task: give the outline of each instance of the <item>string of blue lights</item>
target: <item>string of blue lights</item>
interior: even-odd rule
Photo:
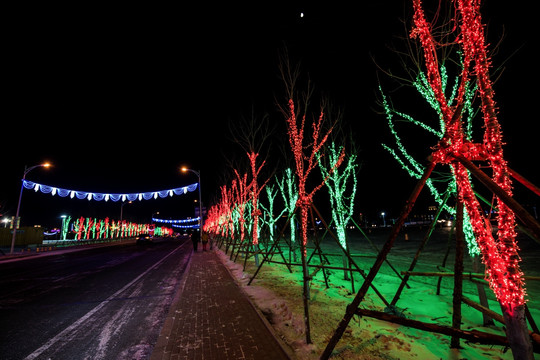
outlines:
[[[23,179],[23,186],[27,189],[41,192],[46,194],[57,195],[61,197],[66,197],[91,200],[100,201],[104,200],[106,201],[110,200],[115,202],[120,201],[150,200],[151,199],[164,198],[168,196],[178,195],[182,195],[196,190],[198,185],[197,183],[182,187],[172,189],[148,192],[132,193],[115,193],[115,194],[91,192],[65,189],[33,182]]]
[[[154,222],[165,223],[176,224],[183,223],[198,222],[200,218],[201,217],[195,217],[197,218],[192,218],[176,220],[168,220],[166,219],[152,218],[153,223]]]
[[[153,223],[154,222],[161,223],[173,224],[172,226],[176,228],[187,229],[192,229],[199,228],[199,226],[198,222],[200,218],[201,217],[197,217],[195,218],[182,219],[172,220],[162,219],[156,218],[152,218]],[[197,222],[196,224],[184,225],[177,225],[180,224],[184,224],[191,223],[193,222]]]

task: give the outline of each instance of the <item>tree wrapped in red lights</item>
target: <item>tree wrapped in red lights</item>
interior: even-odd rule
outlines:
[[[240,246],[244,246],[246,227],[246,222],[251,221],[249,215],[246,209],[249,205],[249,188],[247,179],[249,174],[245,173],[241,176],[238,171],[234,169],[236,179],[232,181],[231,189],[234,202],[232,212],[233,210],[233,219],[238,219],[236,224],[239,231],[239,236],[238,243]],[[231,254],[231,259],[235,250],[237,241],[235,242]]]
[[[301,243],[301,252],[304,277],[304,289],[303,294],[305,314],[306,330],[306,342],[311,343],[309,328],[308,297],[309,276],[307,268],[306,259],[307,230],[308,226],[308,213],[312,203],[314,194],[323,186],[335,168],[337,168],[343,161],[345,154],[343,150],[330,168],[328,175],[322,181],[309,192],[306,188],[306,182],[309,175],[314,168],[318,166],[318,155],[325,144],[332,129],[322,136],[321,132],[324,116],[324,114],[321,110],[319,117],[313,119],[312,126],[312,136],[310,144],[304,144],[306,113],[298,115],[295,109],[294,101],[291,98],[288,103],[288,108],[289,112],[286,120],[287,124],[289,140],[295,163],[296,173],[298,180],[298,198],[296,206],[300,211]],[[308,155],[303,152],[306,150],[310,151]],[[298,116],[301,122],[298,125]]]
[[[232,222],[230,198],[229,192],[227,189],[226,185],[220,186],[221,195],[220,202],[210,208],[207,222],[205,222],[205,231],[211,232],[222,237],[229,237],[229,231],[232,231]]]
[[[505,317],[514,317],[516,309],[523,308],[525,291],[519,263],[518,247],[515,240],[516,234],[514,229],[516,225],[514,212],[497,196],[498,220],[497,240],[493,237],[490,227],[486,226],[479,203],[474,194],[466,168],[462,163],[456,160],[456,155],[471,160],[487,160],[493,172],[493,181],[510,196],[512,195],[511,181],[508,175],[507,164],[503,157],[501,130],[497,118],[493,87],[489,76],[490,63],[487,55],[483,27],[481,21],[479,1],[461,0],[457,1],[461,34],[459,40],[463,53],[463,68],[458,89],[457,104],[452,107],[448,105],[442,90],[436,51],[438,46],[431,33],[431,25],[426,21],[420,0],[414,0],[414,28],[411,36],[420,40],[423,49],[429,83],[442,112],[446,129],[444,136],[433,155],[436,162],[451,165],[458,187],[459,196],[467,209],[486,269],[486,275],[491,287],[502,306]],[[466,141],[463,132],[460,113],[463,105],[466,84],[474,73],[476,78],[485,128],[483,143],[479,144]]]
[[[232,219],[232,189],[227,190],[226,184],[221,187],[221,201],[219,205],[219,212],[224,219],[222,221],[223,227],[221,235],[225,237],[233,236],[234,226]]]
[[[259,209],[259,197],[260,193],[264,188],[268,180],[261,185],[259,185],[258,181],[258,177],[266,161],[262,161],[261,165],[257,165],[257,158],[259,154],[252,151],[246,155],[248,155],[250,162],[251,175],[252,175],[250,186],[250,194],[252,205],[252,218],[253,222],[252,233],[253,238],[252,243],[254,246],[258,245],[259,239],[258,240],[259,232],[258,226],[259,224],[259,219],[261,212]]]
[[[260,117],[255,116],[253,109],[250,118],[242,118],[241,121],[230,123],[231,133],[235,141],[246,153],[249,160],[250,177],[249,184],[245,183],[246,199],[250,199],[251,215],[248,219],[248,225],[251,225],[252,243],[253,247],[258,247],[259,239],[259,220],[261,213],[259,206],[259,196],[268,181],[268,179],[261,184],[259,182],[259,177],[263,168],[266,163],[266,159],[260,155],[267,138],[272,134],[272,129],[270,128],[267,115]],[[258,254],[256,251],[255,258],[258,264]]]
[[[331,131],[331,129],[323,136],[321,136],[321,130],[324,114],[321,110],[319,117],[312,122],[312,142],[307,145],[304,144],[304,131],[306,114],[301,115],[300,125],[298,122],[293,99],[289,101],[289,115],[287,121],[289,140],[295,162],[296,170],[296,174],[298,178],[298,198],[296,206],[300,211],[301,234],[302,240],[302,252],[305,257],[305,246],[307,242],[307,230],[308,212],[313,200],[314,195],[326,182],[328,178],[333,172],[343,161],[345,154],[343,149],[333,164],[332,163],[327,175],[322,181],[309,192],[306,188],[306,182],[308,177],[311,172],[318,164],[318,155],[326,142]],[[304,154],[304,150],[310,148],[309,156]]]

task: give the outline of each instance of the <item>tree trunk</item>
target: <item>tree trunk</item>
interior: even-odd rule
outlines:
[[[533,349],[526,323],[525,314],[525,306],[521,305],[514,308],[512,311],[501,304],[502,310],[506,326],[506,334],[515,360],[530,360],[534,359],[533,354]]]
[[[481,305],[489,310],[489,306],[486,293],[485,288],[482,284],[476,283],[480,304]],[[480,267],[480,256],[472,256],[473,271],[478,274]],[[483,326],[494,325],[493,319],[489,317],[486,313],[483,312]]]
[[[307,345],[312,343],[310,332],[309,309],[309,300],[310,296],[309,291],[309,282],[310,278],[307,265],[305,247],[302,240],[301,245],[301,252],[303,275],[303,292],[304,316],[305,327],[306,341]]]

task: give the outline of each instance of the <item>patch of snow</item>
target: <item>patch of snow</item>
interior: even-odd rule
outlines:
[[[312,344],[306,344],[302,290],[302,272],[300,266],[294,266],[291,274],[284,265],[265,262],[251,285],[247,284],[257,269],[252,259],[248,259],[246,269],[243,269],[244,258],[236,263],[230,260],[230,256],[217,249],[217,254],[255,304],[269,321],[277,335],[293,349],[298,359],[318,359],[363,282],[361,275],[357,272],[353,273],[355,290],[351,290],[351,280],[345,280],[342,270],[327,270],[331,285],[326,289],[322,270],[318,272],[311,281],[309,309]],[[511,350],[498,346],[475,344],[461,340],[462,349],[450,349],[450,337],[407,327],[366,317],[354,316],[333,352],[332,359],[490,359],[508,360],[513,358]],[[408,282],[410,289],[404,289],[396,305],[408,318],[451,326],[453,277],[443,278],[440,295],[435,294],[437,278],[411,277]],[[408,229],[408,242],[400,236],[387,258],[398,271],[407,270],[425,233]],[[448,233],[443,229],[437,229],[420,256],[415,271],[437,271],[446,250]],[[367,273],[374,261],[375,251],[357,232],[349,234],[351,253],[365,255],[354,257],[355,262]],[[373,283],[390,303],[401,281],[389,266],[384,264]],[[482,314],[463,303],[462,308],[462,329],[472,329],[504,335],[501,324],[482,327]],[[535,319],[540,319],[539,293],[537,283],[528,287],[529,307]],[[382,311],[386,307],[373,290],[369,289],[360,307]],[[381,249],[389,230],[375,232],[367,235]],[[478,299],[475,284],[464,280],[464,294],[474,300]],[[339,253],[340,249],[327,237],[321,244],[324,253]],[[490,289],[486,286],[490,308],[500,313],[500,308]],[[528,270],[536,265],[522,251],[523,269]],[[328,256],[333,266],[342,266],[342,256]],[[453,249],[452,247],[446,267],[453,269]],[[538,245],[527,242],[527,248],[534,247],[533,257],[538,251]],[[465,271],[472,271],[470,259],[465,260]],[[311,263],[318,263],[318,257],[314,257]],[[524,274],[538,275],[535,271]]]

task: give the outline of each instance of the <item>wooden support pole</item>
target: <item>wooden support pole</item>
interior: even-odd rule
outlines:
[[[445,196],[437,211],[436,215],[433,220],[428,231],[424,237],[411,263],[409,267],[408,272],[412,272],[416,265],[418,259],[420,255],[431,236],[434,230],[440,215],[451,193],[452,192],[448,191]],[[402,280],[391,303],[391,305],[395,306],[400,297],[402,291],[408,280],[409,276],[405,275]]]
[[[332,337],[321,355],[320,359],[323,360],[329,359],[330,355],[345,331],[350,321],[356,312],[360,304],[363,300],[370,286],[378,272],[381,266],[392,247],[405,221],[412,209],[420,193],[435,167],[435,162],[431,161],[426,168],[422,177],[417,183],[406,204],[403,209],[401,214],[394,226],[390,235],[358,292],[352,302],[347,308],[344,316],[338,325]]]
[[[314,243],[316,248],[310,257],[309,261],[308,259],[308,263],[309,263],[313,255],[317,252],[319,259],[320,264],[324,264],[325,261],[328,265],[331,262],[322,254],[322,250],[320,246],[320,241],[321,241],[318,236],[317,227],[313,213],[313,206],[310,206],[310,214],[311,220],[314,230]],[[325,283],[327,289],[329,288],[328,277],[328,276],[327,272],[323,269],[323,275]],[[324,261],[323,259],[324,256]]]
[[[454,277],[454,272],[449,271],[433,272],[415,272],[401,271],[401,275],[416,276],[425,276],[450,277]],[[486,274],[480,273],[463,272],[462,274],[464,279],[474,281],[479,279],[484,280]],[[536,281],[540,280],[540,276],[523,276],[523,280]],[[444,270],[444,268],[440,267],[439,268]],[[487,285],[487,281],[485,284]]]
[[[255,278],[259,272],[264,263],[268,261],[271,253],[273,257],[273,253],[274,249],[277,249],[289,271],[289,273],[292,273],[292,269],[289,263],[285,258],[281,249],[279,246],[279,243],[284,233],[287,226],[288,226],[294,212],[288,217],[288,218],[279,235],[277,239],[273,243],[269,251],[264,255],[263,259],[257,268],[255,272],[249,281],[247,285],[249,286]]]
[[[377,253],[377,255],[380,251],[377,247],[365,233],[361,228],[354,220],[355,219],[351,219],[351,220],[356,227],[362,234],[364,238],[368,241]],[[389,266],[398,277],[401,281],[403,279],[399,273],[388,260],[389,259],[385,259],[385,263]],[[409,289],[410,287],[406,282],[405,286]],[[355,256],[353,255],[351,254],[351,256]]]
[[[356,267],[358,271],[364,279],[368,278],[364,271],[360,268],[352,258],[349,252],[345,251],[341,245],[336,235],[329,229],[329,232],[343,252],[347,257],[348,258],[350,263]],[[377,295],[383,302],[386,306],[390,306],[388,302],[379,290],[371,283],[370,284],[371,287]],[[326,227],[326,224],[322,216],[316,207],[312,204],[312,206],[314,210]]]
[[[527,304],[525,304],[525,313],[531,327],[535,333],[540,334],[540,330],[537,325],[533,318],[531,313],[530,312]]]
[[[510,196],[497,184],[475,165],[471,161],[460,155],[453,155],[460,162],[481,182],[512,210],[522,223],[530,229],[533,234],[536,242],[540,243],[540,224],[514,199]]]
[[[479,282],[475,282],[481,306],[489,309],[489,305],[485,289],[485,285]],[[476,255],[470,257],[472,258],[473,271],[477,272],[480,271],[480,256]],[[483,326],[488,326],[494,324],[493,320],[487,313],[483,312]]]
[[[443,259],[441,267],[445,267],[446,266],[446,262],[448,258],[450,252],[450,248],[452,241],[455,228],[455,223],[453,223],[451,228],[450,229],[447,242],[447,246],[445,255]],[[439,278],[437,282],[437,286],[436,295],[440,295],[441,284],[442,280],[442,276]],[[439,270],[441,270],[440,267]]]
[[[507,170],[510,175],[515,179],[526,187],[533,192],[538,196],[540,196],[540,188],[539,188],[521,175],[512,169],[508,167],[507,166]]]
[[[460,330],[461,324],[461,311],[463,274],[463,258],[465,243],[463,228],[463,204],[459,196],[456,207],[456,246],[454,270],[454,281],[453,302],[452,325],[454,329]],[[460,337],[456,335],[452,335],[450,348],[460,348]]]
[[[504,319],[502,315],[498,314],[492,310],[477,303],[463,296],[462,298],[462,302],[468,305],[481,312],[485,315],[492,319],[496,320],[501,323],[504,324]]]
[[[431,323],[427,323],[416,320],[408,319],[387,313],[364,309],[357,309],[356,313],[361,316],[366,316],[406,326],[426,331],[440,333],[446,335],[459,337],[472,342],[486,344],[499,345],[508,346],[508,342],[505,336],[502,336],[483,332],[476,330],[462,330],[451,327]]]

